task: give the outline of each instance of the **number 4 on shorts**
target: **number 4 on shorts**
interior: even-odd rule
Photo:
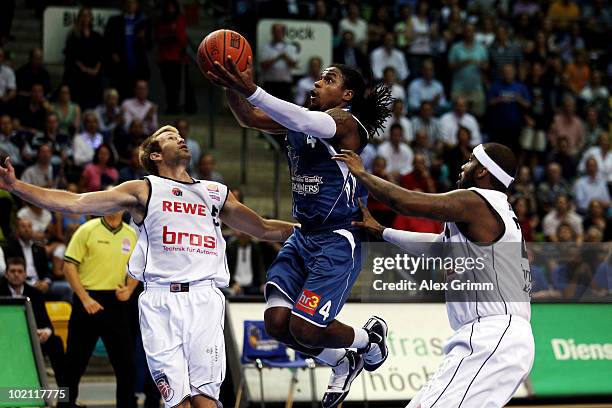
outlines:
[[[324,304],[319,311],[319,315],[320,314],[324,317],[324,321],[328,319],[329,317],[331,306],[331,300],[330,300]]]

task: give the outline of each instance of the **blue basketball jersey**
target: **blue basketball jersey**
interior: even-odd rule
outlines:
[[[286,137],[286,147],[290,171],[293,199],[293,217],[301,223],[303,232],[314,231],[323,231],[349,227],[352,221],[362,219],[358,203],[358,197],[366,205],[367,191],[349,171],[345,164],[331,159],[336,153],[335,148],[330,144],[330,140],[321,139],[298,132],[288,130]]]

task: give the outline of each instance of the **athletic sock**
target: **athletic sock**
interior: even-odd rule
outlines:
[[[320,360],[332,367],[338,365],[338,364],[346,354],[346,349],[338,349],[326,348],[319,354],[315,357]]]
[[[370,343],[369,334],[365,329],[361,328],[357,328],[353,327],[354,333],[354,338],[353,342],[350,346],[350,348],[362,349],[366,348],[369,344]]]

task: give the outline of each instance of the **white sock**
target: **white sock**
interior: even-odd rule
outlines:
[[[331,366],[336,366],[341,359],[346,355],[346,349],[339,349],[325,348],[320,354],[316,356],[316,358],[327,364]]]
[[[353,342],[350,347],[351,348],[355,348],[360,349],[364,348],[370,343],[369,339],[369,335],[367,331],[365,329],[361,328],[354,328],[353,326],[354,334],[354,338]]]

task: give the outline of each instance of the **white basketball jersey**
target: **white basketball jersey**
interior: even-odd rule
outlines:
[[[226,287],[229,283],[229,272],[227,266],[225,250],[225,241],[221,233],[219,214],[222,209],[228,194],[227,186],[212,181],[196,180],[192,183],[186,183],[156,176],[145,176],[150,185],[150,189],[144,221],[137,226],[139,236],[128,266],[129,273],[135,278],[146,283],[151,282],[163,284],[170,283],[181,283],[213,279],[217,287]]]
[[[471,291],[453,290],[446,292],[448,317],[452,328],[456,330],[463,325],[481,317],[499,315],[516,315],[530,321],[530,305],[531,277],[526,248],[522,236],[518,220],[504,193],[495,190],[475,188],[469,188],[484,199],[493,211],[498,214],[504,225],[504,231],[493,244],[483,244],[471,242],[461,231],[455,222],[446,222],[443,234],[444,250],[453,253],[447,255],[457,259],[461,258],[477,260],[473,266],[461,273],[447,273],[447,282],[456,281],[463,283],[473,283],[488,284],[488,288]]]

